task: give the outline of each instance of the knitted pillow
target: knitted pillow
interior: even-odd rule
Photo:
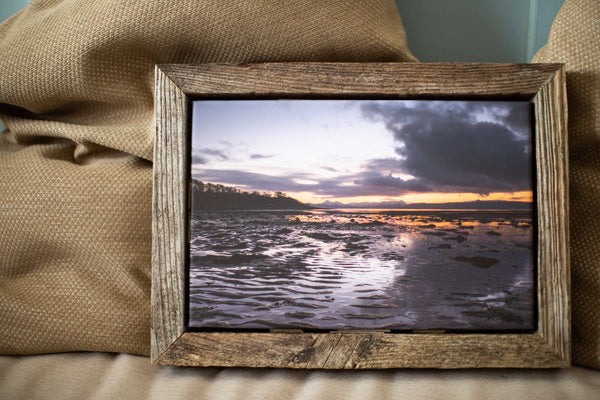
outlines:
[[[553,24],[547,45],[538,52],[533,62],[564,62],[567,73],[567,92],[569,113],[568,128],[569,141],[570,227],[572,294],[573,363],[600,369],[600,162],[600,2],[585,0],[566,0]]]
[[[415,61],[408,49],[404,30],[393,0],[359,1],[297,0],[292,2],[221,0],[188,1],[182,0],[125,1],[117,0],[36,0],[0,26],[0,115],[8,129],[0,137],[0,353],[25,354],[86,350],[148,354],[150,331],[150,283],[154,65],[158,63],[256,62],[279,61]]]

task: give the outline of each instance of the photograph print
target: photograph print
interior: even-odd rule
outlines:
[[[531,331],[536,329],[536,217],[534,203],[534,164],[531,103],[510,101],[306,100],[202,100],[193,102],[191,154],[188,327],[203,329],[248,330],[288,329],[319,330],[367,330]]]

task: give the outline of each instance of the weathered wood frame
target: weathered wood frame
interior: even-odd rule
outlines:
[[[565,76],[562,64],[423,64],[401,63],[273,63],[241,65],[161,65],[156,67],[156,135],[154,157],[151,359],[153,363],[186,366],[230,366],[340,369],[345,368],[460,368],[501,367],[551,368],[570,366],[570,285],[568,243],[566,100]],[[263,333],[209,332],[186,331],[185,311],[186,213],[189,170],[188,154],[191,101],[197,99],[233,99],[291,98],[414,99],[486,99],[530,100],[535,106],[535,138],[538,226],[537,280],[538,328],[536,332],[523,334],[463,334],[352,332],[310,333],[278,332]]]

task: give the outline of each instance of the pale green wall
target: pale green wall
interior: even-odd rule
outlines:
[[[537,4],[537,17],[534,23],[535,47],[534,51],[529,59],[530,61],[537,50],[547,43],[548,36],[552,23],[564,1],[565,0],[532,0],[532,2]]]
[[[529,62],[535,53],[546,41],[551,24],[564,0],[395,0],[404,22],[411,50],[422,61],[468,61],[491,62]],[[31,0],[0,0],[0,21],[4,20],[25,6]]]
[[[32,0],[0,0],[0,22],[5,20],[15,13],[20,10],[28,4]],[[0,119],[0,132],[3,131],[5,127]]]
[[[549,30],[554,19],[564,0],[395,0],[403,20],[412,52],[422,61],[507,62],[529,62],[537,50],[546,43]]]
[[[0,22],[3,21],[27,5],[31,0],[0,0]]]
[[[410,47],[413,53],[422,61],[509,62],[529,62],[537,50],[546,43],[547,36],[552,22],[564,0],[395,0],[404,22]],[[25,6],[31,0],[0,0],[0,21],[3,21]],[[4,128],[0,120],[0,131]]]

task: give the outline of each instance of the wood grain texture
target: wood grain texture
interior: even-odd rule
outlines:
[[[309,333],[303,334],[271,333],[214,333],[186,332],[178,340],[158,361],[159,364],[190,366],[210,366],[275,367],[321,369],[370,369],[393,368],[508,368],[554,368],[567,366],[568,362],[559,358],[543,338],[536,334],[405,334],[383,333]]]
[[[541,239],[538,243],[538,292],[539,312],[538,325],[540,334],[558,354],[566,360],[570,361],[570,270],[564,266],[569,266],[568,191],[568,167],[566,94],[564,69],[560,69],[544,83],[534,98],[536,121],[536,150],[538,229],[538,234]]]
[[[271,98],[298,98],[314,96],[342,98],[372,97],[381,98],[433,98],[437,99],[456,98],[465,99],[487,97],[527,100],[533,98],[541,86],[556,69],[557,64],[486,64],[452,63],[273,63],[264,64],[230,65],[226,64],[184,65],[166,65],[160,66],[179,87],[190,96],[205,98],[259,98],[264,96]]]
[[[570,361],[570,322],[568,252],[566,101],[564,74],[561,64],[513,64],[286,63],[246,65],[166,65],[156,67],[156,119],[157,123],[154,172],[152,330],[152,362],[169,365],[310,368],[387,368],[566,367]],[[185,234],[186,158],[190,98],[304,98],[493,99],[531,100],[535,106],[536,126],[536,168],[538,223],[538,331],[531,334],[467,334],[355,332],[307,333],[284,331],[264,333],[200,332],[184,331]]]
[[[186,198],[185,166],[187,143],[187,118],[189,111],[189,99],[163,72],[156,68],[156,101],[155,105],[156,129],[154,155],[153,209],[152,286],[151,302],[152,306],[151,349],[151,357],[153,361],[171,345],[184,332],[184,284],[186,226],[185,228]]]

